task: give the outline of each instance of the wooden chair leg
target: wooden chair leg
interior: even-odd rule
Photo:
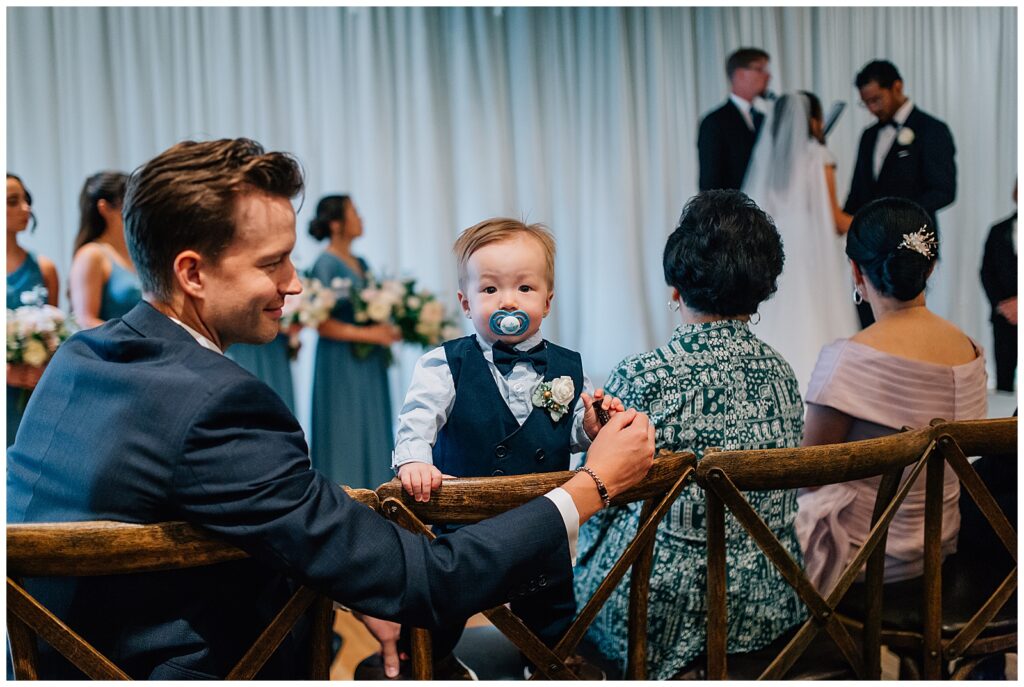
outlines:
[[[413,676],[413,680],[431,680],[433,676],[432,644],[430,632],[420,628],[413,628],[411,632],[411,659]]]
[[[713,680],[727,680],[727,625],[726,566],[724,511],[723,502],[713,489],[706,489],[707,545],[708,557],[707,566],[708,608],[707,649],[707,678]]]
[[[924,593],[923,604],[923,650],[922,663],[924,680],[941,680],[942,671],[941,616],[942,600],[941,577],[942,496],[944,477],[945,461],[940,452],[933,450],[928,459],[926,479],[925,526],[924,549],[925,554],[923,584]]]
[[[656,539],[652,537],[642,550],[632,567],[630,587],[628,656],[626,678],[630,680],[646,680],[647,633],[648,621],[648,606],[650,587],[650,576]],[[640,522],[646,522],[657,506],[654,498],[645,501],[641,510]]]

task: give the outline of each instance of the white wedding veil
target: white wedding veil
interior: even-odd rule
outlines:
[[[771,112],[767,115],[753,152],[743,184],[742,190],[772,216],[772,209],[781,210],[791,203],[801,198],[828,201],[822,168],[825,162],[823,146],[810,134],[810,99],[802,93],[787,93],[777,99]]]
[[[780,97],[766,118],[754,149],[742,190],[773,219],[781,237],[785,259],[776,294],[759,307],[760,322],[752,331],[777,350],[791,365],[804,393],[820,349],[835,339],[854,334],[857,330],[855,312],[850,296],[850,277],[843,250],[845,239],[836,235],[832,201],[824,170],[835,162],[827,150],[810,132],[811,100],[804,93],[788,93]]]

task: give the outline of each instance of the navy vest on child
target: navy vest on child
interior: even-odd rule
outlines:
[[[500,393],[476,337],[472,335],[444,343],[444,347],[456,391],[454,405],[433,446],[433,463],[443,473],[459,477],[511,475],[568,470],[574,410],[583,389],[582,359],[578,353],[544,341],[549,360],[543,381],[550,381],[564,375],[571,377],[574,387],[574,396],[565,414],[555,423],[546,409],[535,407],[521,427]]]

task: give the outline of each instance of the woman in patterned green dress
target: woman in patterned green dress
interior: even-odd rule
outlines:
[[[781,240],[771,220],[744,195],[734,191],[708,191],[691,199],[666,246],[663,259],[666,282],[673,288],[670,308],[679,312],[683,320],[665,346],[627,358],[617,365],[605,385],[606,392],[620,397],[624,405],[648,413],[656,428],[656,447],[675,451],[690,450],[700,459],[707,446],[733,450],[799,446],[802,435],[803,405],[791,366],[750,331],[747,320],[774,291],[783,263]],[[706,540],[704,494],[691,483],[676,501],[657,531],[651,580],[648,634],[648,675],[653,679],[671,679],[706,650]],[[731,515],[727,515],[728,643],[731,654],[759,649],[805,618],[805,610],[795,594]],[[580,528],[575,580],[577,599],[589,599],[636,532],[640,504],[604,510]],[[590,630],[589,639],[608,658],[626,665],[629,586],[628,575],[609,599]],[[748,499],[794,558],[803,563],[793,525],[797,509],[795,491],[748,493]]]

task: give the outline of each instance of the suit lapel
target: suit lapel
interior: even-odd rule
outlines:
[[[878,181],[882,180],[885,174],[898,152],[909,147],[901,145],[898,140],[900,132],[904,127],[916,132],[915,126],[917,122],[916,114],[918,110],[913,106],[903,126],[897,133],[897,136],[892,145],[887,153],[879,172]],[[876,131],[875,135],[877,140],[878,131]]]

